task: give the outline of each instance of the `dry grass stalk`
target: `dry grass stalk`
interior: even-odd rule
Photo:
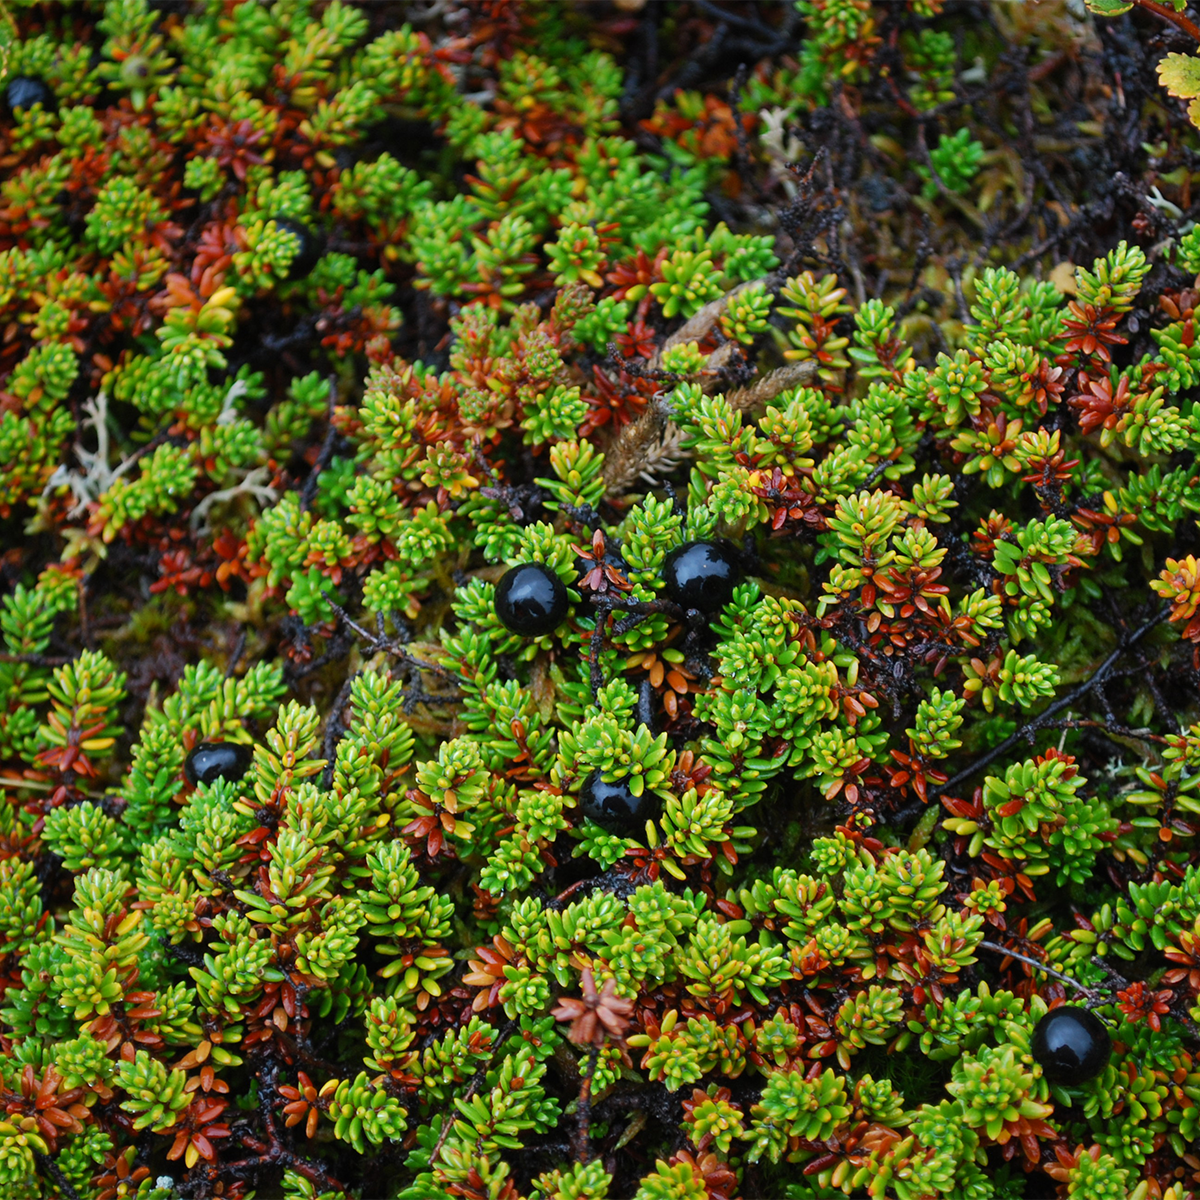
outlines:
[[[663,342],[649,362],[648,370],[661,370],[661,361],[663,353],[675,346],[706,339],[712,331],[732,298],[753,284],[763,282],[763,279],[746,282],[738,285],[720,297],[708,303],[698,311]]]
[[[808,384],[817,378],[818,370],[817,364],[811,361],[788,363],[747,386],[726,394],[726,399],[735,410],[747,411],[770,401],[782,392],[795,386]]]
[[[630,488],[646,468],[648,462],[661,444],[668,424],[669,412],[664,399],[656,398],[638,419],[624,426],[607,448],[603,474],[607,495],[621,495]]]

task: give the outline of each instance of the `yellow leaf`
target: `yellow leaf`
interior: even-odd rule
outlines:
[[[1160,61],[1157,69],[1161,84],[1173,95],[1180,98],[1191,98],[1200,97],[1200,58],[1173,52]]]
[[[121,921],[117,927],[116,932],[118,936],[123,935],[136,927],[140,924],[144,914],[141,910],[133,910]]]
[[[206,302],[205,307],[209,308],[218,307],[226,307],[236,298],[237,294],[236,289],[232,287],[225,287],[219,289],[210,296]]]

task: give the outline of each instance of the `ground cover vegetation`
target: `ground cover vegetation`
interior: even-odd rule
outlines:
[[[714,1198],[1190,1197],[1200,1185],[1200,422],[1197,26],[1180,3],[769,3],[249,2],[14,4],[0,10],[0,638],[0,1192],[14,1200]]]

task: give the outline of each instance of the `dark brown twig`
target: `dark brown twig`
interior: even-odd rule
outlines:
[[[1031,738],[1034,733],[1048,724],[1051,718],[1075,704],[1105,680],[1121,656],[1135,645],[1149,632],[1164,620],[1170,611],[1168,607],[1163,607],[1158,613],[1126,638],[1104,661],[1091,677],[1052,704],[1048,708],[954,776],[940,787],[929,789],[928,796],[932,798],[950,791],[1001,756],[1020,740]]]
[[[1126,737],[1163,744],[1169,744],[1168,738],[1143,729],[1131,729],[1116,722],[1091,720],[1067,719],[1045,723],[1042,728],[1068,730],[1087,728],[1098,730],[1113,737]]]
[[[441,665],[419,659],[408,652],[398,640],[381,635],[373,634],[364,627],[353,620],[329,592],[322,590],[321,594],[328,603],[340,621],[350,630],[366,641],[366,652],[373,654],[381,651],[394,656],[411,666],[432,672],[444,678],[453,680],[453,674]]]
[[[502,1027],[493,1044],[492,1055],[480,1065],[472,1079],[463,1098],[464,1102],[469,1102],[484,1083],[487,1071],[490,1066],[496,1052],[508,1039],[516,1028],[518,1022],[511,1020]],[[448,1114],[429,1159],[429,1169],[433,1169],[454,1122],[453,1114]]]
[[[247,641],[247,631],[246,626],[242,625],[239,631],[236,643],[230,657],[225,674],[226,679],[232,678],[238,664],[244,652]]]
[[[63,1200],[81,1200],[75,1189],[52,1156],[34,1151],[34,1158],[39,1171],[50,1179],[61,1194]]]
[[[308,510],[316,496],[320,474],[332,458],[338,432],[334,422],[334,417],[337,401],[336,377],[332,375],[329,378],[329,394],[326,435],[317,459],[301,493],[300,506],[302,512]]]
[[[583,1163],[588,1162],[591,1156],[590,1145],[591,1088],[601,1048],[599,1045],[592,1045],[584,1069],[577,1103],[577,1128],[573,1139],[576,1161]]]
[[[337,746],[347,731],[343,716],[350,701],[353,684],[359,673],[355,672],[346,679],[338,693],[327,719],[323,745],[323,753],[327,764],[322,776],[322,788],[327,790],[332,786],[336,760]]]

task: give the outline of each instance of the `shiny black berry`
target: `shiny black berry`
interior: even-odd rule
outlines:
[[[44,111],[50,111],[54,106],[54,95],[50,88],[39,78],[27,76],[17,76],[10,81],[5,90],[5,100],[10,112],[14,113],[31,108],[40,102]]]
[[[539,563],[525,563],[510,569],[497,584],[495,595],[495,611],[502,624],[511,631],[526,637],[537,637],[552,633],[565,618],[568,610],[568,598],[565,586],[554,571]]]
[[[663,576],[668,596],[678,604],[688,609],[696,609],[705,613],[716,613],[728,603],[740,578],[740,572],[735,559],[727,547],[711,542],[698,541],[686,543],[670,553],[664,563]]]
[[[600,771],[594,771],[584,782],[579,798],[581,810],[586,817],[611,833],[626,835],[644,830],[645,821],[654,816],[657,806],[654,796],[649,790],[643,790],[641,797],[633,795],[627,779],[621,779],[611,783],[604,781]]]
[[[1031,1046],[1033,1057],[1042,1066],[1044,1075],[1050,1082],[1068,1086],[1079,1085],[1099,1075],[1108,1063],[1112,1047],[1110,1035],[1101,1021],[1089,1010],[1074,1006],[1060,1006],[1047,1013],[1039,1022],[1034,1031]]]
[[[319,238],[307,227],[289,218],[273,217],[277,229],[294,235],[298,241],[298,250],[290,265],[286,279],[293,280],[303,278],[309,274],[321,256],[322,248]]]
[[[185,776],[192,785],[211,784],[223,779],[233,782],[241,780],[248,770],[253,760],[252,747],[240,744],[220,742],[216,743],[202,743],[196,746],[187,757],[184,766]]]

